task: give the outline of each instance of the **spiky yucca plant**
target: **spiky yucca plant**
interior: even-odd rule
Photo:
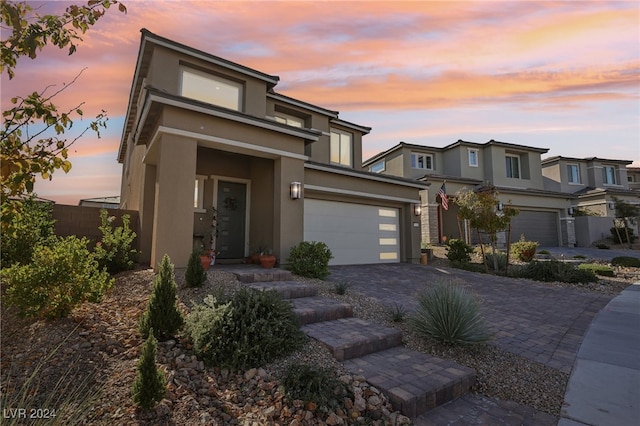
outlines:
[[[485,342],[490,339],[491,334],[479,311],[479,304],[475,296],[466,289],[449,282],[440,282],[431,290],[418,296],[418,306],[414,315],[410,321],[412,327],[417,333],[451,345]]]
[[[146,409],[152,408],[156,402],[161,401],[166,392],[166,379],[163,372],[156,366],[157,342],[153,334],[153,330],[151,329],[148,337],[142,347],[140,358],[137,365],[137,375],[133,385],[132,395],[134,403],[139,406]]]
[[[182,313],[178,310],[176,295],[176,285],[173,265],[170,261],[169,256],[165,254],[160,265],[159,272],[154,279],[153,292],[149,299],[147,309],[143,314],[140,320],[139,327],[140,334],[146,339],[148,337],[150,329],[153,329],[155,337],[160,341],[165,341],[172,337],[180,328],[184,321]]]

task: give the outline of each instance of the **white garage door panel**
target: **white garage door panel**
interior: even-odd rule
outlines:
[[[334,257],[330,263],[334,265],[345,264],[358,264],[388,262],[399,262],[399,213],[398,209],[339,202],[305,199],[304,236],[305,241],[322,241],[328,245]]]

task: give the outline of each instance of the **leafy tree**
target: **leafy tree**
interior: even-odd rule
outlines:
[[[496,255],[497,233],[508,229],[511,219],[519,213],[518,210],[508,205],[504,205],[501,210],[498,208],[500,204],[495,186],[489,185],[478,188],[474,191],[465,190],[457,192],[455,202],[460,207],[459,214],[460,218],[469,220],[471,227],[478,229],[478,236],[481,230],[488,235],[491,243],[494,266],[494,270],[499,270],[498,259]],[[484,259],[484,250],[482,247],[482,255]]]
[[[107,114],[104,110],[72,141],[63,137],[65,131],[70,130],[75,116],[83,117],[82,102],[71,108],[59,109],[53,102],[53,98],[75,83],[82,71],[70,83],[57,90],[51,90],[53,85],[24,96],[16,96],[9,101],[13,107],[2,112],[4,122],[0,132],[0,162],[2,217],[2,231],[6,232],[6,224],[21,212],[19,203],[4,203],[9,197],[21,197],[32,193],[36,175],[40,175],[44,179],[50,179],[53,172],[59,169],[67,172],[72,168],[68,158],[68,148],[91,129],[100,137],[100,128],[106,127]],[[121,12],[126,12],[126,7],[115,0],[89,0],[86,6],[70,5],[62,15],[40,15],[26,2],[12,2],[0,0],[0,28],[4,34],[0,47],[0,72],[7,72],[10,80],[14,77],[19,58],[24,57],[35,59],[38,53],[48,44],[69,49],[69,56],[75,52],[83,34],[101,18],[111,6],[117,4]],[[36,131],[30,131],[29,127],[38,124]]]
[[[635,224],[636,220],[640,215],[640,207],[626,202],[625,201],[614,196],[613,198],[615,209],[615,217],[621,221],[623,226],[621,227],[614,223],[614,230],[617,234],[617,241],[622,242],[623,240],[627,242],[631,245],[633,239],[629,232],[631,225]],[[623,228],[626,238],[624,240],[620,235],[620,228]]]

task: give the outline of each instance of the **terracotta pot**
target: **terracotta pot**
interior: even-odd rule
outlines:
[[[260,263],[263,268],[273,268],[276,262],[276,257],[272,255],[263,255],[258,259],[260,259]]]
[[[201,263],[204,269],[207,270],[208,270],[211,265],[212,261],[212,259],[209,254],[204,254],[200,256]]]
[[[251,262],[254,264],[260,264],[260,254],[258,253],[253,253],[251,256]]]

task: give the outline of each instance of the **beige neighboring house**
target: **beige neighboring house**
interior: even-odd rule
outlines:
[[[627,166],[627,180],[629,189],[640,190],[640,167],[637,167]]]
[[[545,181],[545,186],[549,189],[568,193],[573,195],[571,207],[573,212],[577,215],[578,210],[584,213],[594,214],[598,217],[589,216],[576,216],[576,224],[577,246],[588,246],[593,242],[610,236],[610,232],[616,212],[614,198],[619,199],[631,204],[640,205],[640,190],[638,186],[632,185],[637,179],[634,168],[628,167],[633,161],[625,160],[605,159],[596,157],[578,158],[555,156],[542,161],[542,171]]]
[[[512,220],[511,241],[517,241],[523,234],[527,240],[537,241],[544,246],[572,246],[575,242],[573,218],[567,213],[573,196],[559,191],[546,189],[541,171],[541,157],[548,149],[519,145],[491,140],[485,143],[479,143],[459,140],[442,148],[410,144],[403,142],[365,161],[362,165],[372,172],[406,177],[431,184],[428,190],[422,191],[422,239],[434,243],[439,243],[451,238],[464,238],[468,241],[477,241],[476,234],[457,218],[458,207],[452,201],[459,190],[471,189],[488,182],[498,189],[500,202],[517,207],[521,213]],[[443,208],[438,191],[444,183],[449,201],[447,211]],[[505,243],[507,236],[503,234],[499,236]]]
[[[351,264],[417,261],[420,248],[420,221],[413,210],[420,201],[419,192],[428,187],[428,183],[362,171],[362,139],[370,128],[342,120],[336,112],[279,94],[275,90],[279,78],[167,39],[143,29],[118,158],[122,166],[121,208],[139,211],[142,260],[156,266],[166,252],[177,267],[185,267],[198,235],[207,230],[205,209],[211,205],[217,208],[217,235],[214,245],[221,259],[239,261],[259,247],[272,249],[280,261],[286,261],[291,247],[304,240],[325,241],[334,254],[333,264]]]
[[[101,208],[114,209],[118,209],[120,206],[120,196],[109,196],[107,197],[100,197],[94,198],[80,199],[78,205],[80,206]]]

